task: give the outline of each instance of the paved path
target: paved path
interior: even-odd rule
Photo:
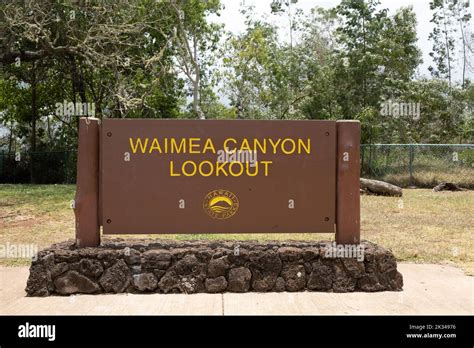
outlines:
[[[142,295],[129,294],[109,295],[81,295],[65,297],[55,296],[43,298],[26,298],[24,290],[28,273],[28,267],[0,267],[0,314],[20,315],[37,314],[45,315],[50,314],[97,314],[112,315],[131,314],[154,315],[158,314],[171,315],[181,314],[186,315],[228,315],[261,314],[269,315],[288,314],[303,315],[328,314],[474,314],[474,277],[465,276],[461,270],[452,266],[421,264],[401,264],[398,269],[404,276],[404,292],[356,293],[328,293],[314,292],[292,293],[202,294],[187,295],[175,294],[164,295],[160,294]]]

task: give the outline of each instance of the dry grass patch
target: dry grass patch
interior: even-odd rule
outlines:
[[[399,260],[423,263],[451,263],[459,265],[469,274],[474,274],[474,195],[474,191],[454,192],[443,192],[435,193],[431,190],[423,189],[417,189],[411,190],[405,189],[403,198],[362,196],[362,234],[363,238],[392,249]]]

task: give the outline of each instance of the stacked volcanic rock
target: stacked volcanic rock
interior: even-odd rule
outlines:
[[[143,241],[115,239],[104,243],[97,248],[76,248],[73,242],[60,243],[40,252],[31,265],[26,291],[29,296],[113,293],[192,293],[205,292],[209,293],[236,292],[329,291],[339,292],[401,290],[403,285],[402,275],[398,272],[395,258],[391,252],[365,240],[359,247],[363,249],[363,257],[349,257],[331,252],[336,246],[328,242],[259,242],[179,241],[150,240]]]

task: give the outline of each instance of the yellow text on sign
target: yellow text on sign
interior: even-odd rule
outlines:
[[[196,154],[217,153],[215,144],[213,140],[209,138],[204,139],[191,137],[178,139],[174,138],[139,138],[129,138],[130,146],[132,153],[153,154]],[[281,153],[286,155],[301,154],[305,154],[309,155],[311,152],[311,138],[303,139],[299,138],[295,139],[291,138],[267,138],[259,139],[255,138],[250,141],[245,137],[240,142],[233,138],[226,138],[223,142],[221,147],[228,152],[243,151],[255,151],[261,154],[265,154],[269,153],[276,154]]]

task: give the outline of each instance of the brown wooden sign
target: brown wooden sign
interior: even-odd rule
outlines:
[[[183,120],[122,120],[106,119],[102,127],[102,197],[104,234],[141,233],[254,233],[277,232],[333,232],[335,220],[336,178],[336,122],[332,121],[255,121]]]
[[[78,193],[76,199],[76,233],[79,246],[90,246],[98,244],[99,226],[103,225],[103,234],[225,233],[296,233],[335,232],[338,240],[345,243],[359,243],[359,147],[360,127],[359,122],[309,121],[203,120],[170,120],[104,119],[98,127],[99,120],[81,119],[78,164]],[[94,216],[94,210],[97,217],[97,228],[81,227],[80,215]],[[77,200],[84,196],[91,200],[97,199],[97,208],[87,208]],[[92,167],[90,175],[97,178],[92,184],[81,166]],[[98,141],[97,155],[87,154],[91,149]],[[87,192],[79,193],[80,187],[87,187]],[[338,214],[347,214],[347,220]],[[96,122],[95,128],[89,129]]]

